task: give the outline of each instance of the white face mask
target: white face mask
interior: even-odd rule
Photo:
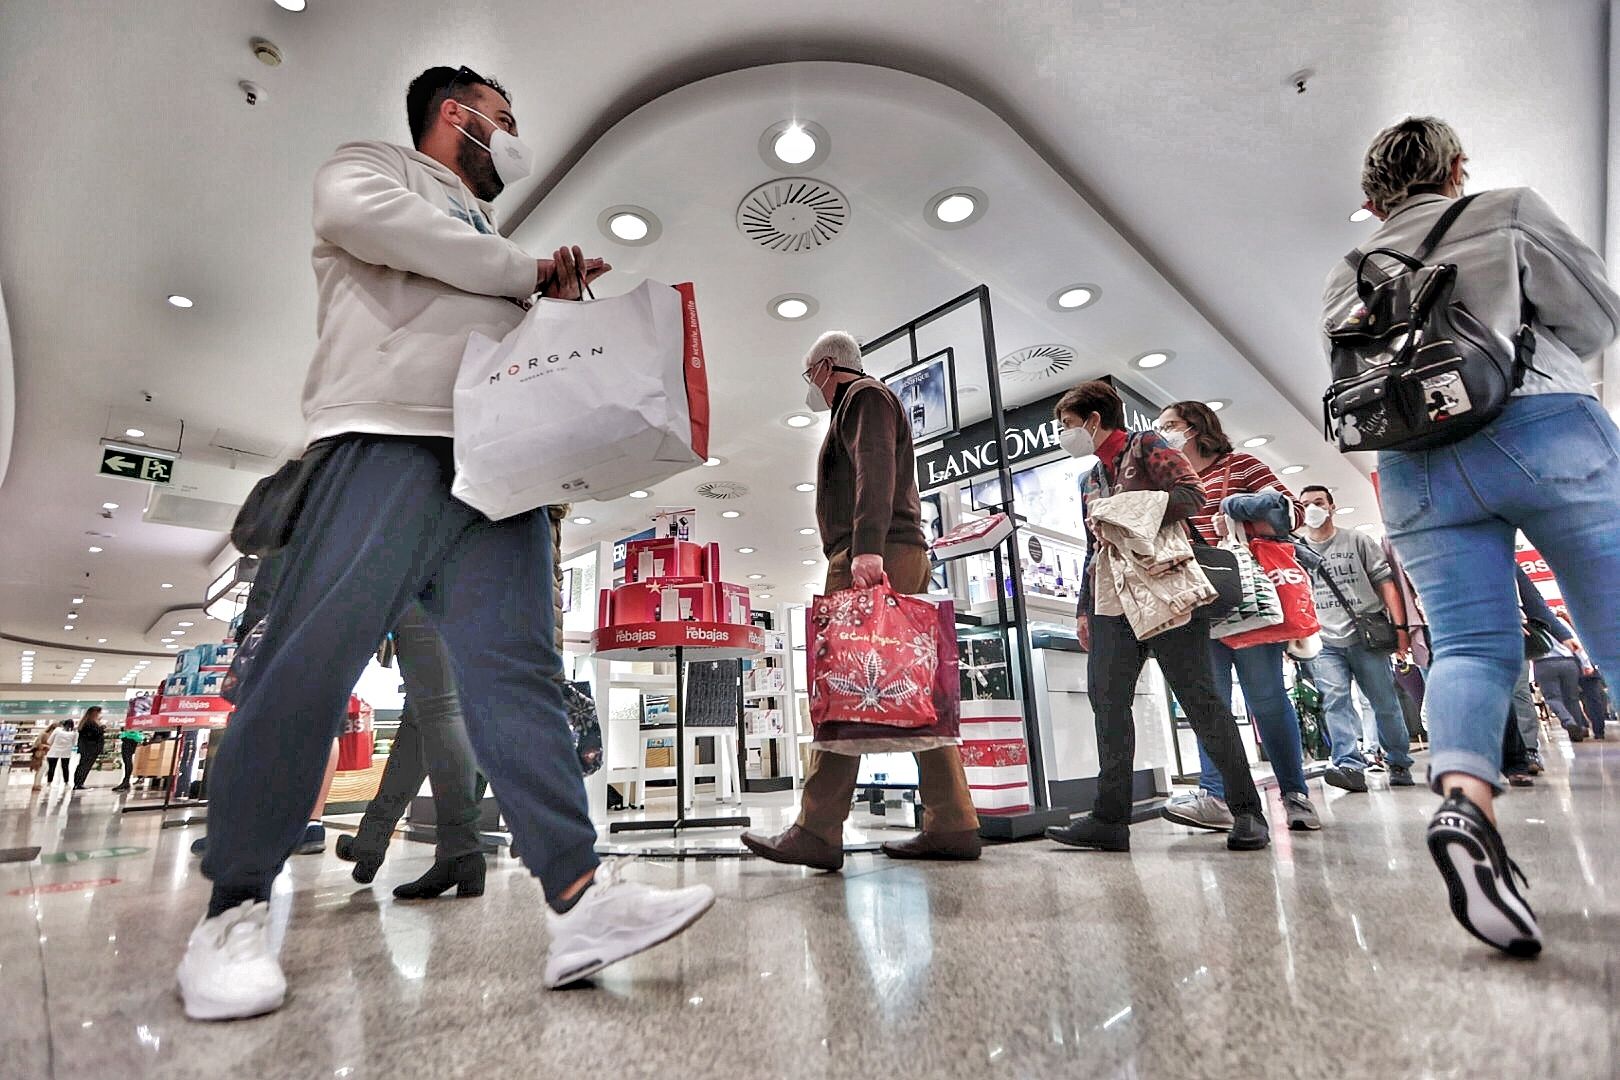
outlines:
[[[1304,511],[1304,518],[1307,526],[1314,529],[1322,527],[1329,519],[1331,515],[1327,508],[1317,505],[1308,505]]]
[[[1179,451],[1184,449],[1189,439],[1189,432],[1185,429],[1168,431],[1159,428],[1158,433],[1171,448]]]
[[[1095,439],[1091,432],[1084,427],[1062,428],[1058,434],[1060,445],[1072,457],[1077,459],[1095,455],[1096,450]]]
[[[487,116],[465,104],[460,104],[462,108],[488,121],[492,127],[490,142],[486,144],[458,126],[457,130],[472,141],[490,152],[495,170],[503,184],[510,185],[529,176],[533,167],[533,150],[519,138],[507,132]]]
[[[813,382],[808,385],[805,400],[806,406],[813,412],[827,412],[831,411],[831,405],[824,393],[818,385]]]

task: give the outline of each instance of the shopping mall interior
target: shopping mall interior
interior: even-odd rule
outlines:
[[[1373,136],[1408,115],[1444,117],[1462,137],[1468,192],[1532,187],[1592,252],[1620,258],[1620,6],[1604,0],[1437,0],[1398,4],[1145,0],[601,0],[588,6],[492,0],[18,0],[0,16],[0,666],[0,1057],[6,1077],[431,1077],[611,1072],[631,1077],[1620,1077],[1620,848],[1605,702],[1571,726],[1538,674],[1525,727],[1531,769],[1496,800],[1496,824],[1526,878],[1545,947],[1534,961],[1500,954],[1459,927],[1431,854],[1430,717],[1401,636],[1401,763],[1360,675],[1342,740],[1330,732],[1313,666],[1284,663],[1314,828],[1305,827],[1242,679],[1227,692],[1246,766],[1264,803],[1267,847],[1229,852],[1220,830],[1161,815],[1207,788],[1192,722],[1155,661],[1135,685],[1129,852],[1075,850],[1045,835],[1096,808],[1105,757],[1076,616],[1088,551],[1081,483],[1098,459],[1067,454],[1055,406],[1077,384],[1106,380],[1131,430],[1152,430],[1167,406],[1194,401],[1297,496],[1311,484],[1331,494],[1326,528],[1389,554],[1376,457],[1324,437],[1324,279],[1379,230],[1361,180]],[[555,898],[517,855],[501,782],[540,716],[502,720],[509,742],[479,752],[477,887],[411,901],[392,892],[435,871],[444,839],[432,784],[415,775],[364,883],[347,852],[412,726],[394,640],[366,640],[320,803],[270,890],[266,932],[290,987],[279,1011],[210,1025],[177,993],[176,972],[215,891],[198,856],[224,794],[209,776],[234,717],[343,668],[331,654],[271,652],[285,686],[246,674],[247,603],[265,560],[231,531],[246,500],[311,442],[311,357],[402,383],[413,338],[502,335],[560,305],[455,322],[457,295],[413,300],[332,276],[333,254],[456,293],[389,245],[317,234],[310,195],[325,161],[356,139],[410,146],[406,87],[437,65],[461,70],[441,97],[505,185],[487,217],[395,185],[367,196],[546,260],[565,244],[612,265],[591,287],[613,353],[640,337],[673,341],[673,384],[635,374],[614,392],[681,401],[674,420],[628,406],[549,410],[578,445],[624,447],[635,415],[655,446],[560,510],[555,589],[511,587],[505,607],[557,613],[563,679],[596,720],[574,726],[596,853],[633,885],[712,892],[713,909],[675,938],[549,994]],[[742,841],[795,828],[826,741],[818,678],[831,564],[822,448],[843,416],[805,371],[815,341],[847,330],[909,424],[923,533],[935,550],[923,589],[941,618],[935,702],[948,698],[978,858],[904,859],[884,849],[925,834],[922,761],[888,739],[859,760],[838,872],[784,864]],[[336,358],[317,314],[346,305],[398,323],[371,355]],[[321,767],[269,755],[229,804],[251,818]],[[509,174],[496,153],[516,140],[453,102],[498,81],[531,161]],[[1516,560],[1557,612],[1566,586],[1522,534]],[[455,389],[457,477],[462,469],[475,337]],[[1597,354],[1584,371],[1607,414],[1620,417],[1620,388]],[[372,535],[391,523],[336,515],[328,531]],[[607,450],[573,450],[568,468],[593,476]],[[104,737],[61,728],[99,706]],[[697,355],[707,384],[706,437],[690,370]],[[552,459],[543,442],[516,442],[504,458]]]

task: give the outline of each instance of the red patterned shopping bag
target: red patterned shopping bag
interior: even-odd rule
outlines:
[[[1222,643],[1234,649],[1306,638],[1319,632],[1320,627],[1311,577],[1301,568],[1292,543],[1255,537],[1249,541],[1249,549],[1261,568],[1276,587],[1284,618],[1280,624],[1224,637]]]
[[[815,598],[808,616],[808,633],[811,720],[818,733],[824,724],[862,723],[902,729],[930,727],[939,720],[934,692],[939,665],[939,611],[930,603],[897,593],[886,583],[870,589],[854,588]]]

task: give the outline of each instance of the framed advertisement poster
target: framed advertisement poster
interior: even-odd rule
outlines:
[[[956,433],[959,426],[956,397],[954,349],[947,348],[922,359],[916,364],[885,377],[883,381],[898,397],[903,411],[910,423],[914,445],[919,446],[944,439]]]

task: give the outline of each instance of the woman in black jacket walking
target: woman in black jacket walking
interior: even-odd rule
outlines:
[[[105,742],[105,729],[100,720],[103,709],[97,705],[87,709],[78,727],[78,736],[79,760],[74,776],[73,791],[85,790],[85,782],[104,748]]]

